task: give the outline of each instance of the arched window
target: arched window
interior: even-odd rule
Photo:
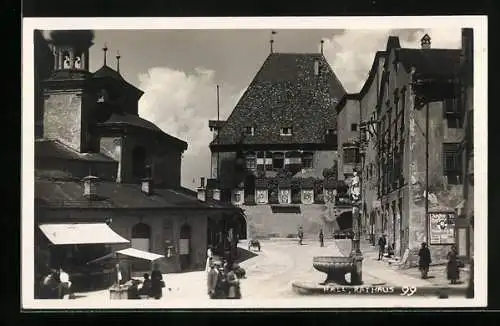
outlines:
[[[145,251],[150,251],[150,246],[151,230],[150,226],[142,222],[137,224],[132,228],[132,240],[131,242],[132,248]]]
[[[142,147],[137,147],[133,150],[132,155],[132,165],[133,175],[138,178],[144,178],[147,176],[146,173],[146,152],[144,148]]]

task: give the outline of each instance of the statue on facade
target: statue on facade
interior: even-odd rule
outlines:
[[[356,170],[353,170],[353,175],[349,189],[349,193],[353,204],[358,203],[360,199],[360,180],[358,174]]]

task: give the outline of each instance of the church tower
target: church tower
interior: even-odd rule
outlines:
[[[43,95],[44,99],[43,116],[43,137],[47,139],[55,139],[80,152],[87,152],[89,139],[89,111],[93,96],[89,92],[88,82],[92,75],[89,71],[89,52],[94,36],[93,31],[81,30],[54,31],[51,34],[52,46],[54,54],[53,72],[51,76],[43,82]]]

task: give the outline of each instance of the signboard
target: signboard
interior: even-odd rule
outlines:
[[[464,228],[459,228],[458,231],[458,239],[459,249],[458,247],[459,253],[458,251],[459,256],[466,256],[467,254],[467,230]]]
[[[454,231],[455,233],[455,214],[446,212],[447,213],[429,213],[429,243],[437,245],[441,244],[454,244],[455,242]]]

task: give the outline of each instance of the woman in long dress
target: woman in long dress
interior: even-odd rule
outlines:
[[[455,245],[453,245],[450,251],[447,256],[448,256],[447,271],[447,277],[451,284],[457,284],[460,277],[459,276],[459,264],[458,253]]]
[[[207,255],[205,271],[208,273],[210,270],[210,266],[213,255],[212,249],[210,245],[207,250]]]

